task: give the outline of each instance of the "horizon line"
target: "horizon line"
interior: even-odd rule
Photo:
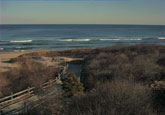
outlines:
[[[165,24],[0,24],[1,25],[143,25],[156,26],[165,26]]]

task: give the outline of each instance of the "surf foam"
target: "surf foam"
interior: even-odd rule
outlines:
[[[163,40],[165,40],[165,37],[158,37],[158,39]]]
[[[106,41],[111,40],[109,41],[113,40],[111,41],[115,40],[114,41],[127,40],[142,40],[142,38],[133,39],[123,38],[121,39],[117,38],[119,39],[115,38],[113,39],[99,39],[102,41]]]
[[[16,43],[21,43],[32,42],[32,40],[13,40],[9,42]]]
[[[0,50],[4,50],[4,48],[0,48]]]
[[[72,42],[77,41],[75,42],[82,41],[91,41],[91,39],[66,39],[64,40],[59,40],[62,41]]]
[[[108,38],[110,39],[106,38],[105,39],[101,38],[103,39],[68,39],[60,40],[58,41],[69,42],[77,42],[81,41],[79,42],[83,41],[81,42],[85,41],[83,42],[88,41],[114,41],[127,40],[142,40],[142,38],[133,39],[125,38]]]

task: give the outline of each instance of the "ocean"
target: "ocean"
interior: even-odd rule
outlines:
[[[9,51],[22,51],[34,49],[61,49],[82,48],[89,48],[102,47],[116,45],[126,45],[147,44],[165,44],[165,26],[153,25],[87,25],[89,24],[83,25],[58,25],[54,24],[50,25],[51,24],[47,25],[43,24],[45,25],[0,25],[0,52]]]

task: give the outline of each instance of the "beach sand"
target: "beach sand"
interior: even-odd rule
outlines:
[[[40,49],[36,50],[25,51],[11,52],[0,52],[0,72],[2,72],[6,71],[10,68],[17,67],[19,67],[19,64],[17,63],[9,63],[6,61],[8,61],[13,58],[15,58],[21,55],[25,54],[32,53],[36,52],[43,53],[47,52],[52,51],[52,50]],[[41,61],[37,60],[42,63],[43,63],[43,64],[48,66],[52,65],[56,65],[54,64],[56,63],[51,61],[52,57],[45,57],[41,56],[42,59],[44,59],[44,61]],[[83,60],[80,58],[72,58],[60,56],[57,57],[67,62],[74,60]],[[54,51],[59,51],[57,50],[53,50]]]
[[[11,63],[13,64],[9,63],[6,63],[6,61],[8,61],[13,58],[15,58],[21,55],[29,53],[38,52],[44,52],[49,50],[31,50],[29,51],[25,51],[11,52],[0,52],[0,72],[2,72],[6,71],[10,68],[14,67],[18,67],[18,64],[15,64]]]

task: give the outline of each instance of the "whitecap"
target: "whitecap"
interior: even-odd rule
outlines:
[[[142,40],[142,38],[138,38],[136,39],[123,39],[124,40]],[[121,40],[122,40],[122,39],[121,39]]]
[[[91,39],[63,39],[65,40],[60,40],[58,41],[62,41],[66,42],[64,41],[68,42],[72,42],[76,41],[74,42],[85,41],[91,41]]]
[[[158,39],[163,40],[165,40],[165,37],[158,37]]]
[[[4,50],[4,48],[0,48],[0,50]]]
[[[90,41],[92,39],[75,39],[72,41]]]
[[[114,40],[114,41],[127,40],[142,40],[142,38],[133,39],[125,38],[120,38],[122,39],[116,38],[112,38],[114,39],[99,39],[102,41]]]
[[[120,39],[99,39],[102,41],[114,40],[119,41],[117,40],[122,40]]]
[[[9,42],[18,43],[20,42],[21,43],[32,42],[32,40],[13,40]]]
[[[64,41],[69,42],[74,40],[72,39],[66,39],[64,40],[58,40],[60,41]]]

